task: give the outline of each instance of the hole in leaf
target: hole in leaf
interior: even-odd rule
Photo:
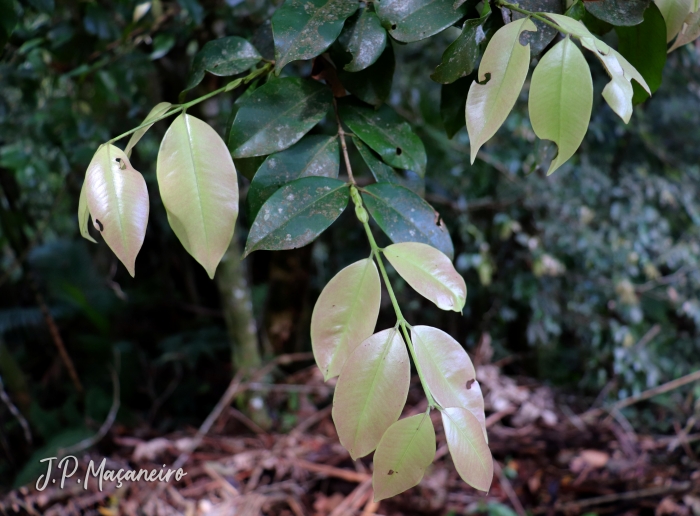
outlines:
[[[398,27],[397,26],[396,24],[392,24],[391,27],[392,30],[394,30]]]
[[[399,147],[397,147],[396,150],[396,155],[400,156],[402,153],[403,152],[401,148]]]
[[[467,381],[466,386],[467,389],[470,389],[472,385],[475,381],[475,379],[472,379]]]
[[[485,73],[483,81],[480,82],[477,77],[477,83],[483,85],[487,84],[490,80],[491,78],[491,74],[492,73],[489,72]]]
[[[390,476],[394,474],[395,473],[393,469],[392,471],[391,468],[388,473],[389,476],[390,474]]]
[[[101,233],[103,231],[104,227],[102,223],[97,219],[95,219],[95,222],[98,227],[98,229]]]

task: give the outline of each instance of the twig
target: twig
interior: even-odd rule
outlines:
[[[512,505],[518,516],[526,516],[526,512],[512,486],[512,485],[506,476],[498,462],[494,460],[494,470],[498,477],[502,488]]]
[[[334,96],[333,101],[333,106],[338,129],[338,133],[340,141],[345,164],[350,181],[352,184],[356,184],[352,171],[352,168],[350,163],[348,151],[345,138],[346,134],[342,126],[338,111],[337,101]]]
[[[16,418],[22,427],[25,439],[30,446],[33,443],[32,436],[29,425],[27,421],[11,400],[5,390],[1,374],[0,377],[0,398],[7,407],[12,415]]]
[[[358,500],[362,501],[367,491],[371,489],[371,477],[362,482],[331,512],[329,516],[344,516],[349,513]]]
[[[260,391],[267,392],[271,391],[276,392],[311,393],[327,394],[333,391],[331,387],[324,385],[320,385],[316,386],[312,385],[283,384],[261,383],[254,383],[249,383],[245,384],[245,389],[252,391]]]
[[[293,466],[331,477],[338,478],[351,482],[356,482],[360,483],[368,481],[371,481],[371,476],[367,474],[326,465],[313,463],[300,459],[295,459],[292,463]]]
[[[683,386],[694,382],[700,380],[700,370],[694,372],[672,381],[643,392],[638,395],[627,398],[616,403],[613,408],[618,410],[667,392],[674,390]]]
[[[233,407],[229,407],[229,413],[233,418],[242,423],[255,433],[260,434],[266,434],[266,431],[244,414]]]

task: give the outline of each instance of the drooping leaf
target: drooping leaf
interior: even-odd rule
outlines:
[[[376,183],[363,188],[362,196],[370,214],[380,227],[394,243],[407,242],[421,242],[432,246],[441,251],[451,259],[454,253],[454,248],[448,231],[438,213],[425,201],[412,191],[402,186],[390,183]]]
[[[256,250],[278,250],[299,248],[311,242],[334,222],[337,217],[343,212],[349,200],[349,191],[346,183],[337,179],[311,176],[297,179],[287,184],[275,192],[261,207],[251,227],[246,245],[244,257]]]
[[[374,106],[378,106],[385,102],[391,91],[395,67],[395,59],[392,45],[389,41],[380,57],[375,63],[363,70],[356,72],[348,72],[341,68],[338,69],[338,78],[345,88],[359,99]]]
[[[401,184],[401,179],[395,170],[384,163],[365,145],[362,142],[359,138],[353,137],[353,142],[359,153],[377,182],[382,182],[398,184]]]
[[[297,78],[283,78],[269,82],[255,90],[252,94],[241,101],[231,128],[228,143],[234,158],[249,157],[270,154],[286,149],[295,143],[324,117],[331,107],[332,97],[330,89],[319,82]]]
[[[352,58],[350,62],[344,65],[343,69],[349,72],[357,72],[366,68],[376,62],[385,49],[387,41],[387,34],[376,14],[368,9],[363,8],[346,22],[345,26],[338,39],[341,46],[345,51],[351,54]]]
[[[529,97],[529,111],[531,123],[535,134],[541,139],[553,141],[558,146],[558,153],[551,163],[547,174],[552,173],[569,159],[579,147],[587,131],[592,109],[593,95],[593,86],[590,71],[583,55],[576,45],[568,37],[558,43],[544,55],[538,64],[532,76]]]
[[[535,18],[531,18],[537,29],[536,32],[525,31],[520,40],[521,44],[530,44],[530,52],[532,56],[538,56],[553,40],[557,34],[556,29]],[[561,0],[518,0],[518,6],[531,12],[550,12],[563,14],[566,2]],[[512,11],[512,20],[515,21],[527,16],[516,11]]]
[[[313,310],[311,322],[311,339],[314,358],[326,381],[340,374],[348,358],[355,349],[359,345],[373,334],[379,312],[381,292],[379,276],[376,266],[372,259],[363,259],[343,269],[326,285],[320,295]]]
[[[695,11],[689,14],[684,22],[683,26],[675,41],[668,51],[669,52],[694,41],[700,36],[700,11]]]
[[[347,359],[342,369],[334,394],[332,415],[341,444],[346,448],[354,460],[364,456],[373,451],[388,428],[398,420],[406,401],[410,382],[410,366],[408,354],[404,342],[396,327],[376,333],[358,345]]]
[[[457,272],[447,256],[433,247],[422,243],[414,242],[407,242],[389,245],[383,252],[387,259],[405,281],[419,293],[437,305],[440,309],[461,312],[466,301],[467,290],[465,282],[461,275]]]
[[[428,414],[424,413],[408,417],[394,423],[386,432],[380,441],[374,456],[374,465],[373,480],[374,500],[378,501],[389,498],[417,485],[421,480],[427,467],[433,462],[436,451],[435,433],[432,422]]]
[[[108,245],[133,277],[135,273],[135,260],[144,240],[149,214],[149,200],[146,184],[142,175],[132,167],[127,156],[121,149],[109,144],[104,144],[97,150],[88,167],[85,180],[85,187],[88,209],[93,219],[94,226],[101,234]],[[86,221],[85,212],[83,208],[80,218]]]
[[[669,43],[681,31],[684,21],[694,6],[692,0],[654,0],[660,11],[666,23],[666,39]]]
[[[216,269],[232,238],[238,211],[239,196],[236,170],[224,141],[208,124],[188,114],[181,114],[175,119],[163,138],[157,160],[157,177],[162,200],[167,213],[170,225],[183,246],[206,270],[210,278],[214,276]]]
[[[588,1],[584,2],[585,7],[593,16],[610,24],[616,26],[633,26],[642,22],[644,12],[650,3],[650,0],[600,0],[596,1]]]
[[[476,79],[476,73],[473,73],[468,76],[461,78],[450,84],[443,85],[441,89],[440,110],[441,118],[448,138],[452,139],[457,132],[465,126],[466,95],[472,82]]]
[[[441,62],[437,67],[431,77],[433,81],[444,84],[448,84],[453,82],[472,73],[478,61],[479,55],[480,45],[486,37],[483,27],[484,22],[488,19],[490,12],[477,19],[469,19],[465,22],[460,35],[454,42],[447,47],[442,56]]]
[[[473,163],[480,147],[494,135],[512,109],[522,88],[529,67],[530,53],[529,45],[524,46],[519,42],[521,33],[526,30],[535,31],[536,27],[530,19],[525,18],[508,24],[496,32],[487,47],[480,64],[478,78],[480,82],[473,82],[468,93],[466,105],[466,122],[470,140],[471,162]]]
[[[250,185],[247,196],[248,209],[251,219],[255,219],[260,208],[269,197],[281,186],[297,178],[311,176],[338,177],[340,160],[338,140],[336,136],[312,135],[307,135],[296,144],[285,151],[269,155],[258,169]]]
[[[323,52],[334,42],[341,32],[345,21],[349,17],[358,9],[360,3],[355,0],[286,0],[283,5],[276,10],[271,21],[275,44],[276,74],[280,72],[285,65],[292,61],[310,59],[319,55]]]
[[[493,460],[479,423],[471,412],[462,408],[454,407],[444,409],[441,414],[449,450],[458,473],[465,482],[476,489],[488,492],[493,478]]]
[[[82,237],[94,243],[98,242],[90,235],[88,227],[90,214],[87,200],[86,181],[84,181],[81,190],[79,198],[78,216],[80,232]]]
[[[385,105],[376,110],[356,102],[346,101],[339,104],[339,112],[342,120],[362,141],[379,154],[386,163],[394,167],[412,170],[422,177],[425,172],[427,157],[423,143],[413,131],[412,127],[390,107]]]
[[[631,27],[616,27],[616,32],[618,36],[618,50],[638,71],[644,78],[652,94],[657,91],[662,81],[663,70],[666,62],[666,25],[663,17],[657,6],[652,2],[644,13],[644,22]],[[649,98],[649,94],[639,85],[635,83],[633,87],[634,92],[633,99],[633,104],[638,104]]]
[[[395,39],[402,42],[413,42],[427,38],[442,31],[456,22],[466,14],[466,5],[454,6],[454,0],[383,0],[374,4],[378,15],[384,26]]]
[[[207,42],[196,55],[184,91],[187,91],[197,86],[202,80],[207,72],[217,76],[229,76],[241,73],[255,66],[262,58],[254,46],[244,39],[236,36],[230,36]]]
[[[162,102],[153,107],[144,120],[141,125],[151,120],[154,120],[165,114],[170,108],[172,104],[167,102]],[[134,132],[126,146],[124,151],[129,158],[131,155],[131,151],[147,131],[151,128],[153,124],[150,124]]]

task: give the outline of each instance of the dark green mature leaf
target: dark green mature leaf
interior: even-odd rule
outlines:
[[[583,19],[586,13],[586,9],[582,0],[575,0],[573,4],[565,11],[565,15],[579,21]]]
[[[2,0],[0,3],[0,51],[1,51],[9,39],[17,23],[17,16],[15,10],[15,5],[14,0]]]
[[[383,0],[375,3],[378,15],[384,26],[395,39],[402,42],[413,42],[427,38],[442,31],[456,22],[466,14],[467,6],[461,5],[455,9],[453,0]]]
[[[336,39],[342,30],[345,20],[358,9],[359,3],[355,0],[286,0],[284,4],[275,12],[272,18],[272,27],[275,43],[276,73],[280,72],[285,65],[292,61],[309,59],[318,56],[328,48]]]
[[[250,181],[252,181],[257,171],[267,157],[264,155],[247,158],[240,158],[234,159],[234,164],[238,173],[242,175]]]
[[[666,49],[666,23],[658,7],[652,2],[644,13],[644,21],[632,27],[617,27],[616,32],[618,36],[618,50],[643,76],[653,94],[660,87],[667,54]],[[634,89],[633,104],[639,104],[651,96],[636,82],[632,84]]]
[[[405,242],[421,242],[435,247],[452,259],[454,250],[450,235],[440,216],[427,202],[411,191],[399,185],[388,183],[375,183],[363,189],[362,196],[369,212],[379,226],[389,237],[394,243]]]
[[[55,0],[29,0],[29,4],[37,10],[41,12],[52,13],[55,7]]]
[[[589,13],[599,19],[615,26],[633,26],[642,23],[645,11],[650,4],[650,0],[600,0],[593,2],[585,2],[585,6]]]
[[[482,26],[490,14],[489,13],[478,19],[470,19],[465,22],[461,34],[443,53],[441,62],[437,67],[431,77],[433,81],[444,84],[448,84],[453,82],[460,78],[472,73],[478,61],[480,43],[485,40],[486,35]]]
[[[602,20],[593,16],[584,6],[584,14],[580,21],[584,23],[586,27],[591,32],[596,35],[601,36],[606,34],[612,30],[615,27],[609,23]]]
[[[252,181],[247,196],[248,208],[251,220],[255,218],[260,208],[269,197],[283,185],[297,178],[311,176],[338,177],[340,160],[338,140],[336,136],[309,135],[287,150],[268,156],[259,168]]]
[[[532,20],[537,28],[536,32],[527,31],[521,37],[520,41],[524,44],[530,44],[530,50],[532,57],[540,54],[553,40],[557,36],[558,31],[552,27],[534,18]],[[565,9],[564,0],[519,0],[517,3],[520,7],[531,12],[550,12],[559,14],[563,14]],[[521,13],[512,12],[512,19],[517,20],[527,16]]]
[[[347,72],[358,72],[375,63],[386,47],[387,39],[387,34],[376,14],[365,7],[349,19],[339,37],[338,41],[342,48],[352,56],[352,60],[343,67]]]
[[[256,250],[278,250],[299,248],[311,242],[334,222],[333,221],[343,212],[349,201],[349,190],[347,184],[337,179],[322,177],[303,177],[287,184],[272,195],[263,205],[251,227],[245,249],[244,257]]]
[[[294,144],[315,125],[320,121],[331,107],[332,97],[330,89],[319,82],[297,78],[281,78],[267,83],[256,90],[252,94],[241,101],[230,131],[228,143],[234,158],[257,156],[269,154],[283,150]]]
[[[391,89],[395,67],[395,59],[392,44],[389,43],[382,54],[376,62],[367,68],[358,72],[349,72],[342,69],[338,69],[338,78],[346,89],[362,100],[374,106],[380,106],[389,96]]]
[[[467,93],[471,84],[476,78],[476,73],[473,73],[468,76],[461,78],[450,84],[443,85],[441,89],[440,113],[447,136],[451,139],[458,131],[466,126],[465,111]]]
[[[184,91],[192,89],[202,81],[206,71],[218,76],[229,76],[244,72],[258,63],[262,58],[254,46],[243,38],[232,36],[207,42],[194,58],[191,71]]]
[[[423,143],[413,130],[409,123],[401,117],[391,108],[385,105],[376,110],[356,102],[346,101],[339,104],[339,111],[342,121],[365,143],[379,154],[386,163],[398,168],[413,170],[422,177],[425,172],[427,157]]]
[[[376,181],[381,182],[399,184],[401,183],[401,179],[395,170],[382,162],[367,146],[363,144],[359,138],[353,137],[353,142],[355,146],[370,170]]]

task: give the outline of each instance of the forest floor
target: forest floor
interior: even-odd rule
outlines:
[[[489,494],[476,492],[459,479],[451,463],[438,412],[432,414],[437,436],[437,454],[434,462],[418,486],[390,500],[374,503],[372,494],[371,456],[354,462],[339,443],[331,417],[332,385],[324,383],[315,365],[279,378],[274,384],[254,380],[270,377],[273,367],[307,356],[284,356],[245,383],[235,380],[203,426],[160,437],[147,429],[136,430],[113,425],[96,450],[73,453],[81,459],[75,478],[84,478],[86,465],[91,458],[97,465],[106,457],[106,469],[182,468],[188,474],[179,482],[134,482],[117,489],[114,482],[106,482],[101,491],[93,480],[88,489],[69,481],[63,489],[50,484],[43,492],[27,487],[12,492],[0,501],[0,514],[77,515],[260,515],[293,516],[486,514],[496,516],[535,514],[700,515],[700,468],[691,444],[700,440],[700,434],[688,434],[696,420],[675,425],[672,435],[644,435],[637,433],[619,409],[690,382],[695,378],[678,380],[608,409],[580,407],[580,402],[528,379],[504,376],[496,365],[480,365],[478,378],[485,396],[489,442],[495,461],[494,480]],[[270,431],[264,429],[232,406],[231,401],[253,393],[265,401],[267,410],[274,415]],[[427,407],[419,385],[414,378],[404,416],[423,412]]]

